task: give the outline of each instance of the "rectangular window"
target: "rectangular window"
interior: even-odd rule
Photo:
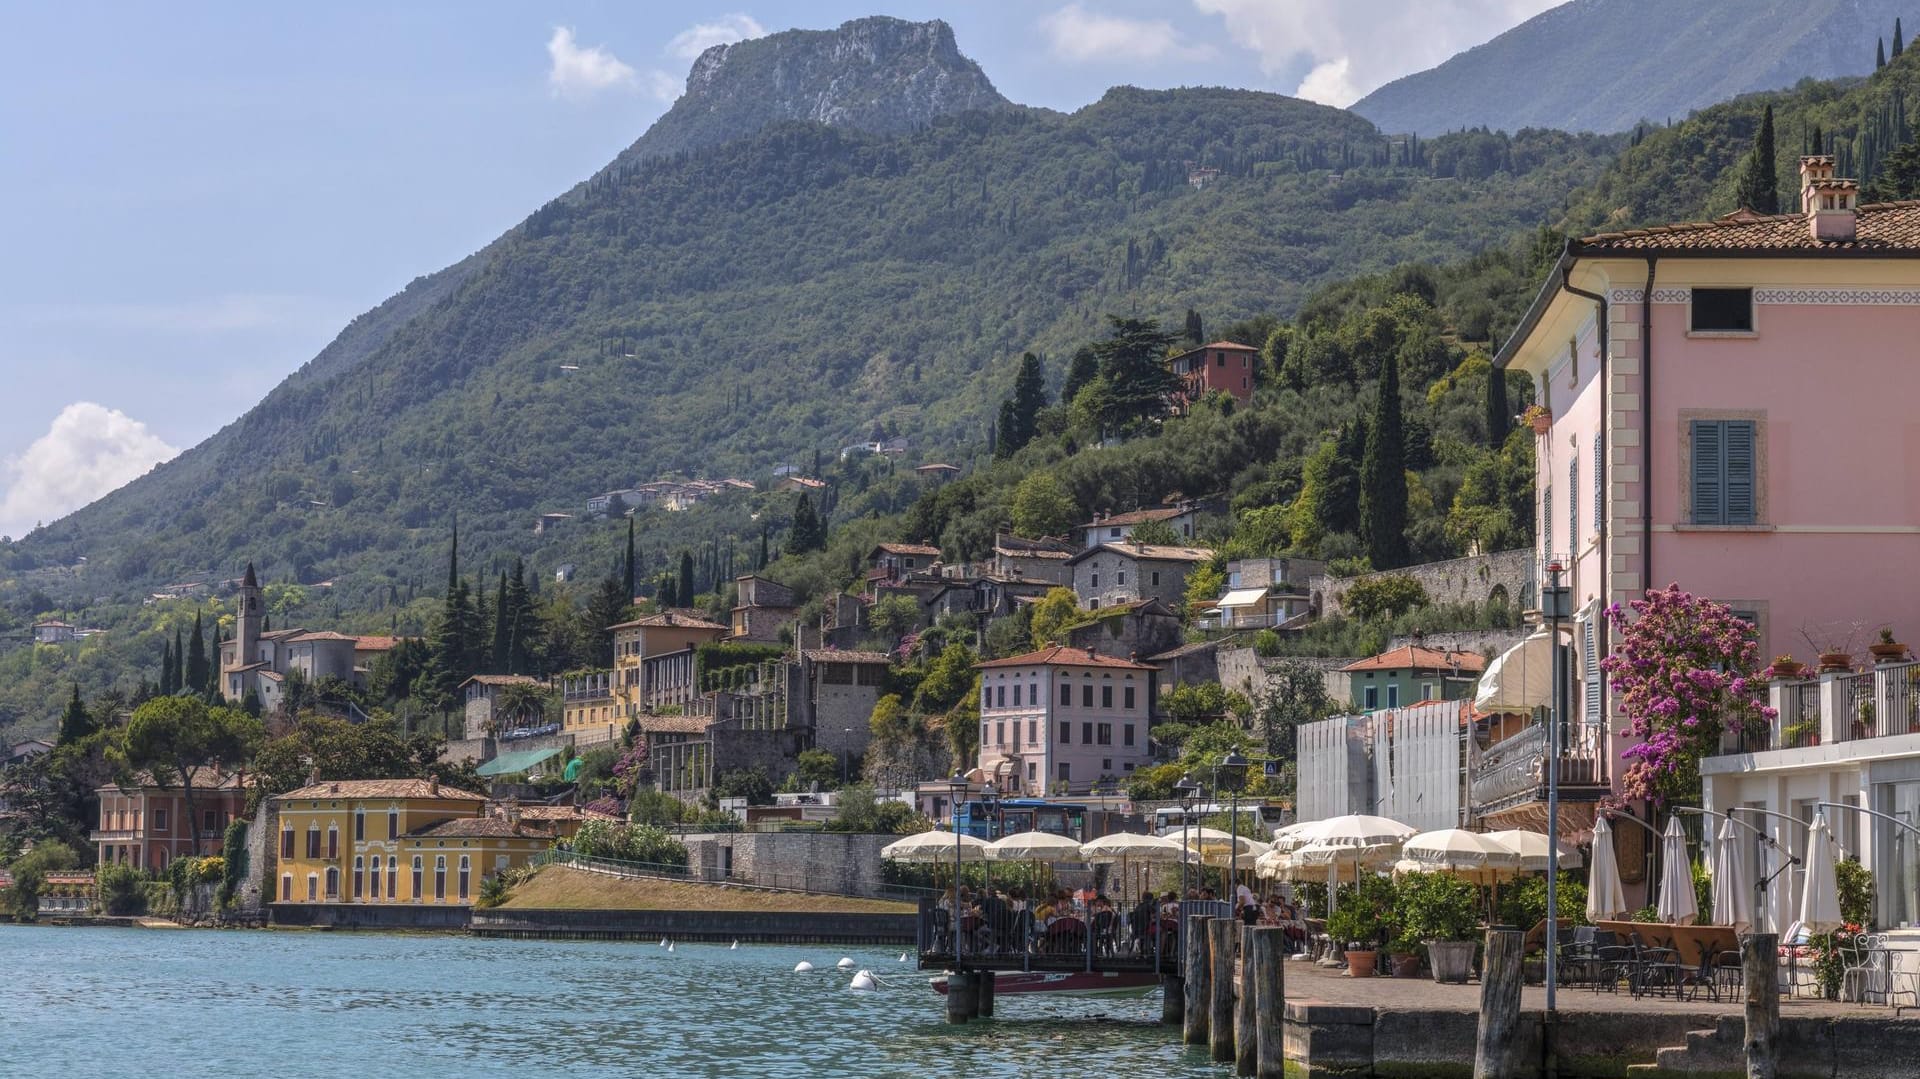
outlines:
[[[1096,589],[1099,587],[1099,576],[1097,572],[1090,574],[1090,587]]]
[[[1097,725],[1096,732],[1095,744],[1105,746],[1112,745],[1112,725],[1108,723],[1101,723]]]
[[[168,814],[166,809],[162,808],[157,808],[152,811],[153,829],[157,832],[163,832],[167,831],[167,822]]]
[[[354,899],[358,900],[364,898],[365,888],[364,863],[362,859],[357,857],[355,861],[352,886]]]
[[[1691,523],[1699,525],[1750,525],[1756,522],[1756,423],[1750,420],[1694,421],[1690,423],[1692,499]]]
[[[1378,706],[1378,686],[1367,686],[1364,690],[1364,709],[1368,711],[1375,710]]]
[[[1551,559],[1554,553],[1552,524],[1553,504],[1551,486],[1547,485],[1543,487],[1540,517],[1540,527],[1542,542],[1542,559]]]
[[[1160,574],[1157,570],[1150,573],[1150,581],[1152,586],[1158,587],[1160,583]]]
[[[1082,739],[1081,744],[1085,745],[1094,743],[1094,724],[1091,722],[1082,722]]]
[[[1101,708],[1110,710],[1113,706],[1113,687],[1109,684],[1101,685]]]
[[[1439,699],[1435,693],[1436,688],[1434,683],[1428,682],[1422,683],[1421,690],[1421,701],[1431,701]]]
[[[1123,689],[1123,707],[1127,710],[1132,710],[1135,706],[1135,687],[1131,685],[1126,685]]]
[[[1126,574],[1124,570],[1121,570],[1116,572],[1116,586],[1124,586],[1126,583]]]
[[[1060,686],[1059,703],[1063,706],[1070,706],[1072,702],[1072,688],[1070,684],[1063,682]]]
[[[1071,726],[1070,722],[1062,721],[1059,725],[1059,740],[1060,744],[1065,745],[1070,744],[1071,740],[1070,736]]]
[[[1040,688],[1038,684],[1029,684],[1027,698],[1029,703],[1029,707],[1038,707],[1042,704]]]
[[[399,833],[399,815],[397,811],[390,810],[387,815],[387,838],[392,839],[397,837]]]
[[[1037,762],[1027,762],[1026,778],[1029,783],[1033,782],[1037,780]]]
[[[1057,767],[1057,777],[1058,781],[1064,784],[1070,782],[1070,765],[1066,762],[1060,762]]]
[[[321,843],[320,834],[317,828],[310,828],[307,834],[306,855],[308,859],[316,859],[320,857]]]
[[[995,745],[1004,745],[1006,740],[1006,730],[1004,721],[995,723]]]
[[[983,685],[981,707],[984,709],[992,706],[992,687]]]
[[[356,842],[364,841],[365,837],[365,815],[364,811],[356,811],[354,822],[355,833],[354,838]]]
[[[1082,706],[1088,708],[1093,708],[1093,694],[1094,690],[1091,683],[1087,683],[1083,685],[1082,702]]]
[[[1694,332],[1732,332],[1749,333],[1753,331],[1753,290],[1749,288],[1694,288],[1691,293],[1690,309],[1691,313],[1690,329]]]
[[[995,707],[1004,707],[1006,703],[1005,685],[996,687],[995,696]]]
[[[1123,725],[1123,745],[1130,747],[1135,744],[1134,724],[1129,723]]]
[[[1595,537],[1603,535],[1605,527],[1605,478],[1604,433],[1595,433],[1592,444],[1592,478],[1593,500],[1592,525]]]
[[[216,832],[220,830],[219,814],[219,810],[207,810],[204,814],[204,829],[208,832]]]
[[[1399,706],[1399,687],[1397,683],[1387,685],[1387,707],[1392,708]]]
[[[1037,731],[1037,720],[1028,720],[1027,739],[1029,743],[1037,746],[1039,742]]]
[[[294,855],[294,831],[290,828],[282,830],[280,857],[284,859],[292,859]]]
[[[1013,686],[1013,706],[1017,708],[1021,705],[1021,691],[1022,687],[1017,682]]]

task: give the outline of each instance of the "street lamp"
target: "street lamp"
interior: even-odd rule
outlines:
[[[1180,902],[1186,902],[1188,894],[1188,829],[1193,808],[1200,792],[1199,784],[1189,775],[1185,775],[1174,785],[1173,791],[1180,801],[1182,808],[1182,869]]]
[[[956,769],[948,784],[950,796],[950,813],[955,839],[955,872],[951,921],[953,934],[954,956],[957,963],[960,955],[962,913],[960,902],[960,883],[962,848],[959,811],[962,799],[966,796],[970,785],[964,773]]]
[[[1216,803],[1220,782],[1220,770],[1225,769],[1233,786],[1230,793],[1230,844],[1229,889],[1234,889],[1237,898],[1237,801],[1239,790],[1243,783],[1248,761],[1236,751],[1231,751],[1221,761],[1214,766]]]

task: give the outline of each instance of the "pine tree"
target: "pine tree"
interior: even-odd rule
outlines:
[[[1407,497],[1404,438],[1398,375],[1399,363],[1397,353],[1389,352],[1383,357],[1380,381],[1361,470],[1360,495],[1360,527],[1374,570],[1386,570],[1404,565],[1407,559],[1406,527]]]
[[[997,459],[1005,459],[1012,456],[1020,447],[1021,443],[1017,437],[1018,422],[1015,412],[1016,406],[1012,397],[1002,401],[998,411],[998,417],[994,427],[993,456]]]
[[[1486,420],[1489,448],[1497,449],[1503,445],[1510,430],[1512,418],[1505,376],[1505,372],[1498,368],[1489,370],[1486,397]]]
[[[1898,60],[1904,51],[1904,45],[1903,32],[1900,18],[1896,16],[1890,55],[1890,60]]]
[[[1202,319],[1195,309],[1188,307],[1185,318],[1185,336],[1187,341],[1196,346],[1200,345],[1205,343]]]
[[[1743,167],[1736,200],[1741,206],[1763,214],[1775,214],[1780,212],[1776,171],[1774,118],[1771,104],[1765,107],[1760,127],[1753,147]]]
[[[690,552],[683,550],[680,557],[679,574],[676,591],[682,605],[691,605],[694,597],[698,594],[692,556]]]
[[[66,746],[85,738],[94,732],[97,728],[95,721],[82,702],[78,683],[73,683],[69,701],[63,714],[58,730],[57,741],[60,746]]]
[[[789,552],[799,554],[821,549],[825,544],[824,529],[810,499],[804,492],[797,496],[786,548]]]
[[[208,692],[208,663],[201,611],[197,611],[189,642],[184,677],[185,688],[194,693],[201,694]]]
[[[636,575],[637,569],[635,539],[635,524],[633,518],[629,517],[626,544],[624,570],[624,585],[630,600],[636,593],[637,579]]]

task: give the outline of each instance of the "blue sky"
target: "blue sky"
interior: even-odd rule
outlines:
[[[868,14],[947,19],[961,46],[1011,100],[1071,111],[1115,85],[1226,85],[1279,91],[1344,105],[1383,81],[1430,66],[1551,6],[1551,0],[983,0],[966,3],[412,3],[397,5],[341,1],[310,5],[217,3],[13,5],[0,44],[0,344],[0,535],[19,535],[112,489],[234,419],[357,315],[417,277],[463,257],[611,158],[669,106],[700,46],[793,27],[824,28]]]

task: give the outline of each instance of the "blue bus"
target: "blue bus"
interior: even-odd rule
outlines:
[[[1125,814],[1081,803],[1048,801],[1043,799],[1007,799],[998,801],[970,800],[959,804],[954,819],[954,829],[989,843],[1006,835],[1029,831],[1040,831],[1067,837],[1080,842],[1127,830],[1134,819]]]

